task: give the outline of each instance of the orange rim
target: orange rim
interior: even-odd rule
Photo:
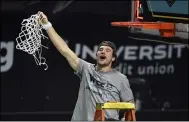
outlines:
[[[112,22],[111,24],[112,26],[127,27],[133,26],[134,27],[139,27],[149,29],[165,29],[170,30],[171,28],[171,30],[175,28],[175,24],[173,23],[159,22]]]
[[[175,23],[161,22],[112,22],[111,24],[112,26],[125,27],[135,27],[149,29],[158,29],[159,31],[161,36],[168,37],[173,37],[175,33]]]

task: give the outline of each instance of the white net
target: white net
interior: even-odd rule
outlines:
[[[45,58],[41,56],[42,52],[42,47],[48,48],[41,44],[41,39],[47,38],[47,37],[43,35],[42,29],[43,29],[41,24],[40,23],[39,17],[36,13],[36,15],[32,15],[31,17],[27,19],[23,19],[22,24],[21,22],[22,28],[21,26],[21,31],[16,39],[17,42],[16,49],[18,49],[28,53],[29,54],[34,56],[35,61],[37,65],[42,66],[40,65],[44,65],[46,66],[45,70],[47,70],[48,66],[46,63],[46,59]]]

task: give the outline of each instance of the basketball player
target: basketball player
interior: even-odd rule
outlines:
[[[134,99],[132,91],[128,80],[126,76],[114,69],[113,65],[114,66],[117,58],[116,53],[116,47],[112,42],[108,41],[104,41],[99,45],[98,50],[96,54],[96,65],[90,63],[85,61],[80,58],[78,58],[76,54],[71,50],[65,42],[57,33],[50,22],[48,20],[47,16],[42,12],[38,12],[39,16],[40,14],[40,19],[43,25],[43,27],[46,31],[50,39],[59,52],[65,57],[70,65],[73,69],[75,73],[79,76],[80,80],[80,87],[77,102],[72,116],[72,120],[81,121],[93,121],[94,119],[95,112],[96,108],[96,103],[104,103],[109,101],[122,102],[134,102]],[[119,120],[119,112],[116,110],[108,110],[106,111],[105,112],[105,116],[106,120]]]

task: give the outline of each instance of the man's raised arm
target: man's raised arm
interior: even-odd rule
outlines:
[[[67,60],[72,68],[76,71],[79,63],[79,59],[75,53],[70,49],[66,43],[57,33],[51,24],[50,22],[49,24],[49,22],[46,15],[42,12],[38,12],[38,13],[40,16],[40,18],[39,18],[44,26],[47,33],[50,39],[57,49]]]

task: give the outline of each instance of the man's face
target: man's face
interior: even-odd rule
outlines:
[[[107,46],[101,46],[97,52],[97,64],[100,66],[107,66],[112,64],[112,63],[115,59],[113,56],[113,49],[111,47]]]

